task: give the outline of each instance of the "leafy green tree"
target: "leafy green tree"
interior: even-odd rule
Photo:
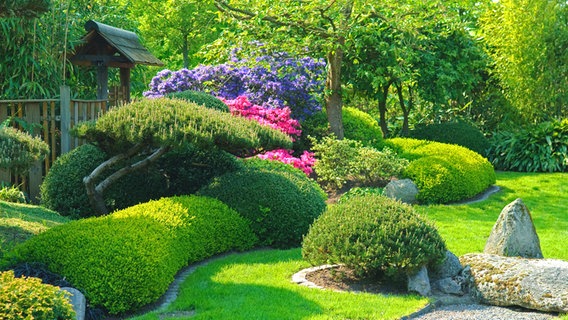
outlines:
[[[169,69],[187,68],[196,64],[196,60],[193,56],[205,44],[217,38],[224,26],[218,21],[215,7],[212,0],[203,1],[195,0],[169,0],[165,1],[140,0],[136,1],[124,1],[128,4],[130,18],[138,22],[138,27],[150,49],[161,59],[168,63]]]
[[[557,117],[565,117],[568,112],[568,83],[565,78],[568,73],[568,6],[565,0],[501,0],[499,1],[488,1],[485,12],[480,18],[482,35],[488,47],[488,52],[493,60],[494,66],[493,70],[505,91],[506,96],[510,103],[520,111],[526,120],[533,121]]]
[[[0,3],[0,17],[12,17],[16,16],[21,17],[35,17],[49,10],[50,0],[5,0]]]
[[[161,98],[157,99],[146,99],[113,109],[102,116],[95,123],[89,122],[79,125],[76,130],[78,135],[97,145],[111,157],[92,171],[84,180],[90,202],[94,210],[100,214],[108,213],[102,193],[118,179],[130,173],[147,167],[170,150],[187,143],[203,149],[217,148],[230,153],[240,155],[250,153],[252,149],[256,152],[280,148],[291,148],[291,141],[287,135],[251,120],[234,116],[228,113],[210,109],[177,99]],[[102,174],[119,166],[114,172],[100,182]]]

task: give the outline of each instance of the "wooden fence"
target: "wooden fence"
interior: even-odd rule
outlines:
[[[36,136],[40,136],[50,147],[50,154],[43,162],[35,164],[30,170],[27,176],[21,177],[0,169],[0,183],[18,185],[23,191],[27,192],[31,200],[36,203],[39,199],[39,188],[45,176],[58,156],[69,151],[83,143],[70,135],[70,130],[78,123],[82,121],[96,120],[99,116],[107,111],[108,105],[108,100],[85,100],[71,99],[70,87],[62,86],[59,99],[30,100],[0,100],[0,123],[9,118],[15,118],[24,120],[24,126],[13,120],[12,125],[20,129],[25,130]]]

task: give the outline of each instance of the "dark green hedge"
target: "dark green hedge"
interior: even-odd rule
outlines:
[[[458,201],[470,198],[482,192],[496,181],[495,171],[490,162],[479,154],[464,147],[436,142],[406,138],[396,138],[388,140],[401,152],[401,156],[411,161],[403,175],[413,180],[419,189],[418,200],[424,203],[446,203]]]
[[[63,276],[77,288],[83,292],[91,305],[104,307],[113,315],[136,309],[147,304],[155,301],[166,291],[174,276],[183,266],[210,256],[233,249],[245,250],[252,247],[257,241],[255,235],[250,231],[249,223],[221,202],[211,198],[192,196],[184,197],[165,198],[141,204],[103,217],[84,219],[53,228],[16,247],[11,254],[11,264],[22,262],[39,262],[45,264],[51,271]]]
[[[197,193],[219,199],[238,212],[245,218],[251,222],[251,227],[260,240],[260,244],[283,248],[295,247],[299,245],[309,226],[324,210],[326,195],[317,184],[300,171],[287,165],[285,170],[279,165],[268,160],[256,160],[246,163],[243,169],[218,177],[208,186]]]
[[[418,126],[413,130],[410,131],[409,135],[411,138],[434,141],[451,144],[456,144],[465,147],[482,155],[487,157],[487,152],[490,147],[490,143],[480,130],[471,124],[464,121],[457,121],[455,122],[450,122]]]
[[[182,91],[170,93],[165,96],[169,98],[179,99],[195,103],[199,105],[202,105],[208,108],[217,110],[225,112],[229,112],[229,109],[227,105],[219,99],[207,93],[199,91],[185,90],[187,91]]]

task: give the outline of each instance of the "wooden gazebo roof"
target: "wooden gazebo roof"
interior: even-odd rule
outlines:
[[[83,43],[77,47],[75,52],[69,59],[73,64],[87,66],[102,66],[124,68],[133,68],[136,64],[140,64],[160,66],[164,65],[161,61],[152,55],[140,42],[137,35],[132,32],[104,24],[90,19],[85,25],[87,33],[82,39]]]

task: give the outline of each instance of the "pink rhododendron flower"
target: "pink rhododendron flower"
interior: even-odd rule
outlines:
[[[274,129],[278,130],[291,136],[292,140],[294,140],[294,136],[298,137],[301,135],[300,124],[298,120],[291,118],[291,111],[289,107],[279,108],[270,108],[257,105],[251,103],[246,96],[239,96],[235,99],[229,100],[228,99],[220,98],[229,108],[230,112],[234,115],[241,116],[246,118],[255,120],[261,124],[269,126]]]
[[[306,151],[304,151],[300,158],[297,158],[292,155],[292,150],[280,149],[269,151],[263,154],[258,155],[259,158],[263,159],[280,161],[281,162],[292,165],[297,168],[303,171],[306,175],[310,175],[313,171],[312,167],[315,163],[316,160],[313,153]]]

